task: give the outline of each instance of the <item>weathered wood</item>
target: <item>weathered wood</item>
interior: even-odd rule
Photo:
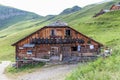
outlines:
[[[61,54],[62,56],[63,60],[66,57],[78,56],[79,58],[80,54],[82,56],[94,56],[93,52],[94,53],[96,53],[98,49],[103,45],[98,42],[77,31],[75,29],[71,28],[68,26],[62,26],[56,27],[46,26],[42,28],[26,37],[19,41],[14,44],[14,45],[18,45],[16,47],[16,56],[17,60],[30,59],[37,61],[41,61],[44,62],[49,61],[50,58],[55,56],[60,57]],[[78,52],[76,48],[76,51],[75,53],[72,49],[72,47],[77,48],[78,46],[81,46],[80,51],[79,50]],[[24,47],[25,43],[26,44],[35,44],[31,47],[32,46]],[[94,49],[90,49],[90,44],[94,46]],[[54,30],[54,36],[53,33],[51,35],[51,30]],[[56,48],[57,48],[56,52],[54,49],[54,51],[51,49]],[[22,64],[23,63],[19,63],[20,62],[22,61],[19,61],[18,60],[18,64]],[[68,30],[67,32],[65,31]]]
[[[120,4],[116,5],[112,5],[112,7],[110,9],[111,11],[120,10]]]
[[[50,60],[51,59],[47,59],[37,58],[32,58],[33,61],[37,61],[44,62],[49,62]]]

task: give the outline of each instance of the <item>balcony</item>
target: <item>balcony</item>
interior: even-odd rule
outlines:
[[[68,44],[77,43],[84,44],[85,41],[82,39],[74,38],[70,39],[72,38],[63,38],[65,39],[59,38],[49,38],[51,39],[45,38],[36,38],[32,39],[30,43],[33,44]]]

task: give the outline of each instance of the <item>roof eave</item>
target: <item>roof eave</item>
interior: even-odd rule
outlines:
[[[43,29],[44,28],[59,28],[68,27],[70,26],[45,26],[35,31],[29,35],[28,35],[21,39],[12,44],[11,46],[16,46],[16,44],[30,36],[38,31]]]
[[[43,29],[44,28],[64,28],[65,27],[70,28],[74,30],[87,38],[88,38],[97,43],[101,46],[105,46],[104,45],[100,43],[89,37],[76,30],[75,29],[68,26],[57,26],[59,27],[55,26],[43,26],[45,27],[41,28],[38,30],[23,38],[12,44],[11,46],[16,46],[16,44],[30,36],[38,31]]]

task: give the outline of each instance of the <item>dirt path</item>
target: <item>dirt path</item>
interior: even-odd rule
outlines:
[[[19,76],[18,79],[19,80],[64,80],[66,75],[68,75],[68,73],[70,73],[73,69],[77,67],[77,65],[76,64],[72,65],[74,64],[70,65],[59,65],[50,67],[46,67],[42,68],[39,70],[35,72],[27,74],[23,76]]]
[[[10,61],[2,61],[2,63],[0,63],[0,80],[10,80],[5,76],[4,72],[5,68],[10,64]]]

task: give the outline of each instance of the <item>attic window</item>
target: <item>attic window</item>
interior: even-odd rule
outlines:
[[[66,30],[66,36],[70,36],[70,30]]]
[[[51,36],[55,36],[55,30],[51,30]]]

